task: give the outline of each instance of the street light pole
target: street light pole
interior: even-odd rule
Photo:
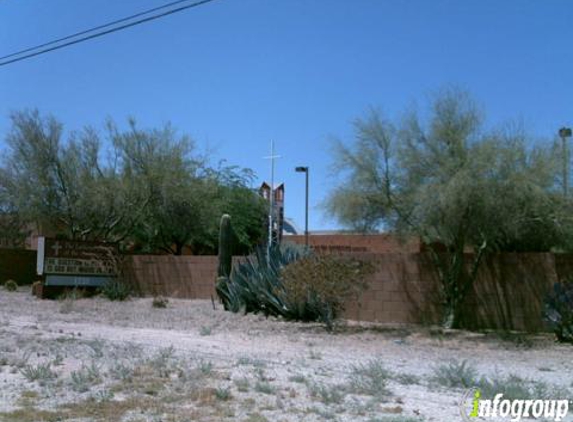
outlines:
[[[309,235],[308,226],[309,204],[309,166],[300,166],[295,168],[295,172],[305,172],[305,245],[308,249],[309,245]]]
[[[563,174],[563,194],[565,198],[568,196],[568,155],[566,139],[572,136],[572,128],[563,127],[558,131],[560,138],[561,136],[562,144],[563,168],[562,170]]]

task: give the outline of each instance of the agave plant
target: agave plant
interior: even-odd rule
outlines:
[[[257,249],[254,254],[248,257],[236,266],[229,277],[221,277],[217,280],[216,289],[218,295],[224,305],[225,309],[233,312],[256,313],[260,312],[268,316],[282,316],[290,319],[291,308],[287,302],[284,284],[281,279],[281,270],[287,265],[305,256],[309,253],[308,249],[277,245],[268,249],[264,248]]]

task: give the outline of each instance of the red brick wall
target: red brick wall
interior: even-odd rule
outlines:
[[[217,256],[184,256],[162,255],[137,255],[126,257],[126,275],[131,284],[142,294],[147,296],[160,295],[179,298],[202,299],[207,299],[215,296],[214,287],[217,270]]]
[[[415,253],[420,252],[420,242],[416,240],[401,241],[398,237],[390,234],[326,234],[322,235],[312,234],[309,237],[309,243],[315,250],[331,252],[353,252],[376,253]],[[289,236],[284,236],[283,240],[305,245],[305,235],[291,235]]]
[[[418,254],[405,254],[386,253],[382,254],[357,254],[360,258],[372,261],[376,264],[376,271],[368,280],[368,287],[362,294],[358,301],[348,304],[345,316],[350,319],[365,321],[392,323],[410,323],[435,322],[439,319],[435,304],[436,300],[436,281],[431,272],[424,268],[422,256]]]
[[[520,330],[535,332],[546,328],[541,317],[544,298],[557,280],[571,273],[573,269],[573,255],[556,255],[547,253],[515,254],[508,253],[491,257],[483,263],[474,287],[465,306],[466,312],[464,316],[467,326],[473,328],[494,328]],[[419,253],[357,253],[353,255],[375,262],[378,270],[368,280],[368,289],[364,291],[358,301],[347,305],[346,317],[355,320],[390,323],[440,323],[438,284],[433,266],[429,263],[427,255]],[[197,299],[208,299],[215,296],[214,287],[217,268],[217,256],[132,256],[127,258],[127,274],[129,279],[142,294]],[[469,265],[471,256],[467,255]]]
[[[483,262],[472,290],[469,294],[463,309],[464,326],[471,328],[492,328],[535,332],[547,329],[542,317],[545,296],[551,291],[553,284],[573,267],[573,255],[556,255],[548,253],[505,253],[489,257]],[[376,262],[378,270],[369,280],[369,287],[362,295],[358,303],[349,304],[346,315],[349,319],[397,323],[440,323],[440,307],[439,282],[427,255],[423,254],[361,254],[363,258]],[[466,254],[466,264],[470,267],[472,255]]]

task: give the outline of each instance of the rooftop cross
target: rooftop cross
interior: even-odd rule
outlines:
[[[282,157],[279,155],[275,155],[274,145],[274,141],[271,141],[271,155],[263,157],[265,159],[269,159],[271,162],[271,176],[270,191],[269,198],[270,196],[269,215],[269,221],[268,230],[269,228],[267,251],[269,250],[273,242],[273,222],[274,200],[274,169],[275,159]]]

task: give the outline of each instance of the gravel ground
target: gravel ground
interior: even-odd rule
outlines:
[[[331,335],[319,325],[294,323],[256,315],[238,315],[225,312],[220,305],[207,301],[170,299],[166,308],[153,308],[151,299],[134,299],[123,302],[111,302],[100,297],[54,301],[35,299],[26,288],[16,292],[0,291],[0,421],[236,421],[253,422],[276,421],[363,421],[374,422],[461,421],[459,404],[466,389],[436,378],[438,368],[451,362],[464,363],[476,372],[470,376],[501,380],[515,374],[523,385],[543,387],[547,394],[571,395],[573,375],[573,348],[555,344],[550,336],[480,334],[423,327],[364,324],[346,321]],[[463,367],[454,373],[461,378]],[[573,407],[567,420],[573,420]]]

